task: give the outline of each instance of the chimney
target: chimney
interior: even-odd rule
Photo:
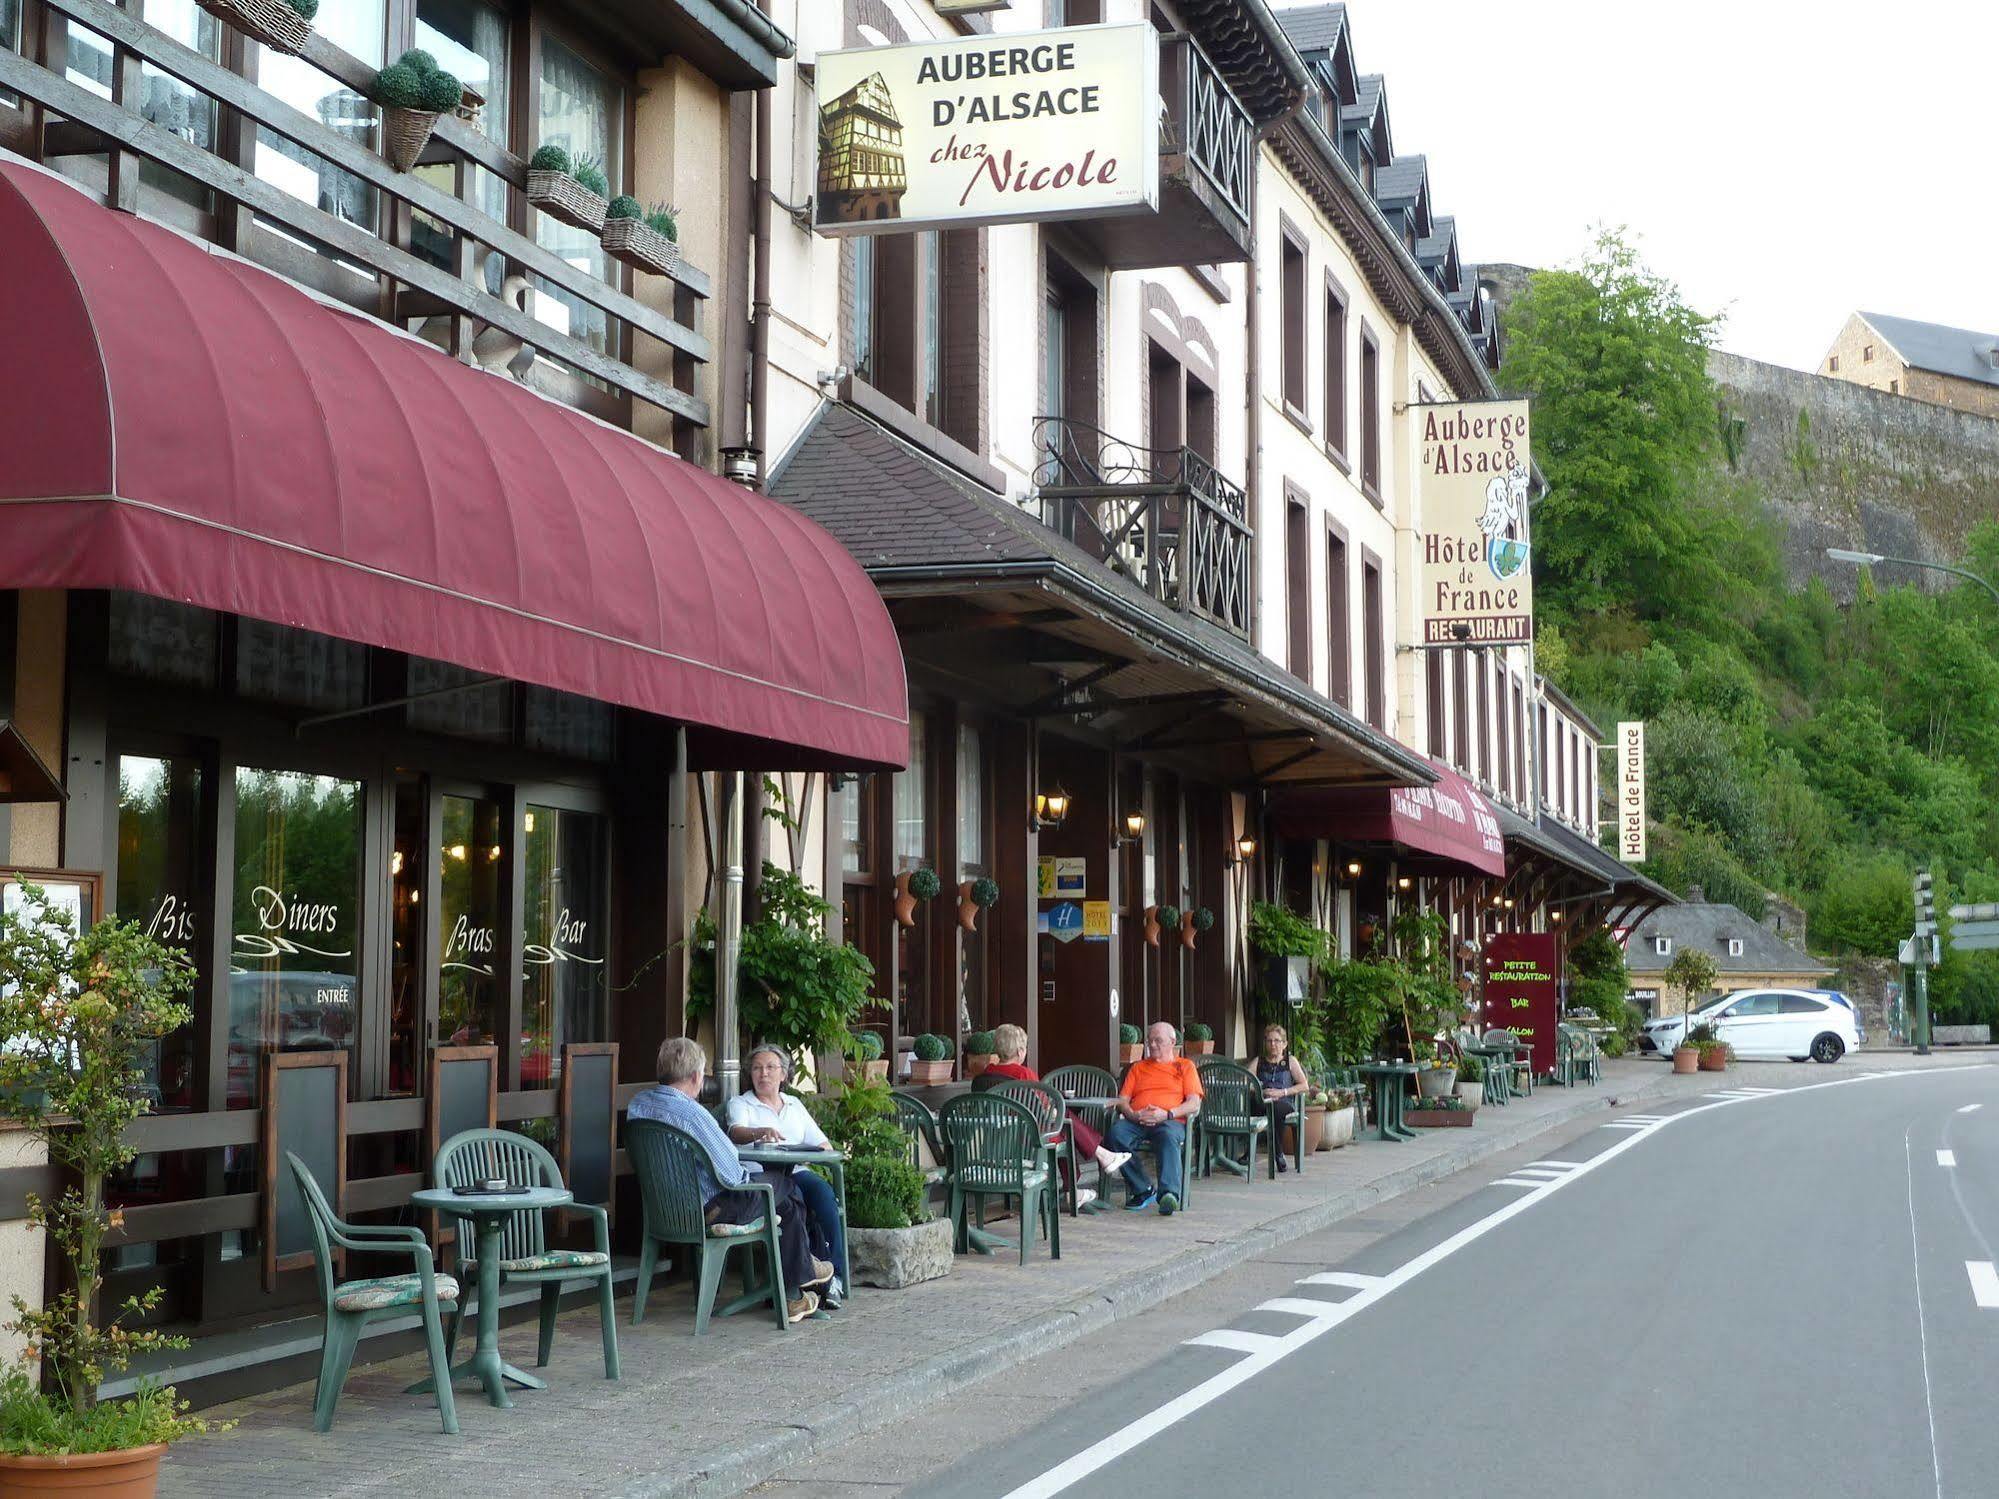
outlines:
[[[1688,887],[1685,899],[1688,904],[1699,904],[1704,903],[1704,890],[1700,884],[1693,884]]]

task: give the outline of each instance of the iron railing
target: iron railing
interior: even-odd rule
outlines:
[[[1161,147],[1163,156],[1183,156],[1212,192],[1239,218],[1245,232],[1250,221],[1254,174],[1254,128],[1250,117],[1201,48],[1185,33],[1162,39],[1160,77],[1164,106]]]
[[[1155,449],[1124,442],[1088,424],[1043,416],[1035,425],[1036,451],[1042,455],[1035,476],[1045,524],[1173,609],[1199,616],[1247,641],[1252,629],[1251,557],[1253,536],[1243,489],[1217,471],[1207,459],[1188,446]]]

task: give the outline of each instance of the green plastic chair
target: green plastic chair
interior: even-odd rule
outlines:
[[[1057,1192],[1061,1192],[1059,1164],[1064,1160],[1070,1161],[1068,1190],[1069,1210],[1072,1217],[1080,1213],[1077,1185],[1077,1161],[1073,1135],[1068,1115],[1058,1090],[1046,1082],[1008,1079],[996,1083],[989,1091],[1011,1098],[1027,1107],[1035,1114],[1040,1125],[1049,1167],[1057,1173]]]
[[[935,1186],[945,1181],[948,1175],[948,1158],[938,1130],[937,1116],[923,1101],[903,1091],[891,1089],[890,1094],[897,1123],[910,1138],[910,1160],[924,1175],[926,1186]],[[927,1147],[933,1164],[925,1165],[922,1147]]]
[[[765,1249],[767,1256],[766,1277],[720,1310],[724,1317],[769,1299],[779,1329],[789,1331],[774,1191],[766,1181],[731,1190],[760,1193],[767,1203],[761,1216],[746,1224],[708,1225],[698,1169],[706,1154],[694,1138],[670,1123],[628,1118],[626,1129],[626,1152],[639,1182],[644,1221],[631,1324],[641,1322],[662,1244],[692,1246],[697,1268],[696,1337],[705,1333],[731,1251]]]
[[[1245,1181],[1255,1176],[1258,1142],[1273,1134],[1273,1120],[1258,1077],[1246,1067],[1228,1059],[1208,1057],[1195,1064],[1205,1096],[1195,1123],[1199,1137],[1197,1156],[1203,1176],[1210,1175],[1217,1160],[1229,1171],[1237,1168],[1227,1149],[1233,1141],[1243,1141],[1247,1152],[1242,1171]],[[1271,1138],[1268,1165],[1269,1177],[1276,1179],[1276,1141]]]
[[[1119,1079],[1106,1069],[1086,1064],[1072,1064],[1053,1069],[1042,1080],[1060,1095],[1072,1094],[1077,1098],[1114,1098],[1119,1088]],[[1095,1129],[1100,1136],[1107,1134],[1118,1113],[1115,1107],[1101,1104],[1079,1106],[1064,1100],[1065,1113],[1081,1119]],[[1099,1166],[1097,1170],[1097,1191],[1107,1207],[1110,1181],[1116,1173],[1107,1173]]]
[[[593,1249],[584,1251],[547,1247],[544,1229],[545,1210],[526,1210],[510,1215],[502,1232],[501,1285],[514,1282],[540,1286],[539,1333],[536,1365],[543,1368],[549,1362],[563,1282],[594,1279],[597,1286],[605,1378],[621,1379],[621,1364],[615,1329],[614,1288],[606,1209],[588,1204],[572,1204],[568,1210],[592,1221]],[[563,1188],[559,1165],[543,1146],[513,1131],[479,1128],[455,1134],[440,1147],[433,1164],[432,1179],[439,1187],[474,1186],[485,1180],[501,1179],[518,1184]],[[472,1237],[468,1230],[459,1231],[459,1270],[466,1280],[465,1293],[451,1319],[446,1339],[447,1356],[454,1350],[459,1331],[477,1296],[476,1258],[471,1257]]]
[[[1051,1259],[1060,1259],[1059,1192],[1048,1158],[1039,1117],[1025,1105],[994,1090],[949,1098],[937,1117],[950,1157],[950,1216],[955,1228],[957,1253],[969,1248],[967,1202],[995,1196],[1020,1200],[1019,1264],[1025,1265],[1038,1218],[1047,1237]]]
[[[443,1308],[455,1305],[460,1290],[454,1276],[435,1271],[430,1247],[417,1227],[348,1224],[335,1216],[307,1166],[293,1152],[285,1155],[308,1211],[313,1232],[315,1264],[323,1302],[325,1324],[314,1411],[314,1430],[327,1433],[363,1327],[373,1321],[420,1309],[443,1432],[459,1434],[442,1325]],[[409,1256],[416,1266],[412,1274],[339,1282],[333,1279],[333,1251],[336,1247],[370,1255]]]
[[[1516,1096],[1531,1096],[1533,1079],[1531,1061],[1525,1057],[1516,1053],[1510,1064],[1502,1061],[1495,1064],[1507,1067],[1509,1092]],[[1484,1044],[1516,1047],[1520,1045],[1518,1038],[1511,1030],[1492,1028],[1484,1033]]]
[[[1182,1186],[1180,1209],[1183,1213],[1191,1208],[1192,1184],[1197,1174],[1199,1126],[1199,1115],[1187,1122],[1182,1134]],[[1155,1148],[1149,1139],[1143,1139],[1134,1147],[1136,1152],[1155,1156],[1155,1183],[1158,1176]],[[1131,1064],[1126,1064],[1121,1070],[1109,1091],[1114,1096],[1121,1092],[1124,1077],[1128,1074]],[[1110,1116],[1113,1121],[1121,1114],[1114,1110]]]

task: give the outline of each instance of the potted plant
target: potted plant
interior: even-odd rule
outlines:
[[[1718,965],[1708,954],[1696,948],[1682,947],[1662,975],[1662,983],[1680,991],[1683,1012],[1687,1018],[1687,1027],[1676,1047],[1672,1058],[1675,1073],[1692,1073],[1702,1061],[1693,1033],[1697,1028],[1693,1020],[1696,999],[1705,997],[1713,988],[1719,977]]]
[[[399,173],[413,170],[432,134],[439,114],[456,112],[464,97],[464,86],[457,77],[441,69],[428,51],[411,47],[393,63],[377,72],[367,95],[383,108],[382,143],[383,155]]]
[[[1472,1125],[1475,1111],[1452,1094],[1424,1099],[1405,1111],[1404,1122],[1413,1128],[1463,1128]]]
[[[600,165],[589,158],[573,159],[565,149],[554,145],[542,145],[531,156],[524,194],[529,204],[544,214],[592,233],[601,233],[607,212],[608,182]]]
[[[914,1086],[931,1086],[951,1081],[953,1069],[952,1053],[954,1049],[948,1039],[940,1035],[926,1033],[917,1037],[914,1043],[914,1057],[911,1064],[909,1079]]]
[[[609,201],[600,242],[608,255],[640,271],[661,276],[673,276],[680,264],[680,248],[677,242],[677,209],[657,203],[646,209],[631,195],[619,195]]]
[[[978,912],[992,908],[999,901],[1000,893],[998,883],[989,877],[981,877],[975,880],[961,883],[958,889],[960,900],[958,911],[959,925],[966,931],[976,930]]]
[[[1181,929],[1181,939],[1184,947],[1192,951],[1196,944],[1196,935],[1211,930],[1216,922],[1215,914],[1210,907],[1202,906],[1184,913]]]
[[[1196,1021],[1186,1026],[1184,1052],[1190,1056],[1201,1056],[1214,1054],[1214,1037],[1212,1027],[1205,1023]]]
[[[903,927],[914,927],[916,903],[934,898],[941,891],[941,880],[934,870],[925,867],[899,873],[896,879],[897,895],[893,906],[897,920]]]
[[[1711,1024],[1703,1022],[1694,1026],[1687,1035],[1687,1044],[1695,1050],[1698,1060],[1698,1070],[1705,1072],[1725,1072],[1730,1052],[1728,1044],[1721,1039]]]
[[[997,1060],[995,1031],[983,1030],[969,1033],[965,1040],[966,1080],[970,1080],[977,1077]]]
[[[884,1044],[882,1036],[878,1032],[863,1029],[854,1036],[855,1048],[864,1078],[869,1081],[885,1081],[888,1074],[889,1064],[884,1055]]]
[[[1119,1058],[1122,1063],[1129,1064],[1138,1061],[1143,1054],[1143,1034],[1137,1025],[1121,1022],[1119,1029]]]
[[[1451,1059],[1439,1056],[1426,1044],[1418,1043],[1413,1053],[1419,1068],[1416,1077],[1418,1097],[1426,1101],[1453,1096],[1457,1075],[1457,1068]]]
[[[911,1139],[896,1122],[886,1082],[872,1080],[846,1089],[836,1097],[817,1095],[807,1104],[829,1139],[849,1157],[845,1167],[847,1244],[852,1281],[893,1290],[948,1275],[953,1261],[953,1228],[949,1219],[930,1216],[924,1173],[913,1159]]]
[[[1304,1132],[1302,1147],[1307,1155],[1322,1149],[1328,1105],[1327,1095],[1323,1091],[1315,1090],[1299,1096],[1296,1120],[1301,1121]],[[1287,1130],[1299,1127],[1297,1121],[1286,1125]],[[1289,1142],[1279,1140],[1276,1147],[1284,1148]]]
[[[161,1039],[190,1022],[192,1013],[179,1000],[193,979],[180,954],[148,937],[138,925],[105,919],[79,935],[67,913],[47,906],[39,887],[23,885],[21,907],[0,917],[0,1084],[0,1116],[14,1120],[44,1146],[48,1161],[68,1183],[57,1202],[28,1195],[28,1220],[68,1262],[68,1285],[37,1309],[16,1300],[9,1328],[28,1345],[0,1386],[0,1491],[13,1495],[80,1491],[152,1495],[161,1456],[169,1443],[210,1429],[167,1389],[147,1382],[128,1400],[99,1401],[97,1391],[105,1371],[125,1369],[134,1354],[187,1347],[186,1340],[126,1325],[158,1306],[160,1288],[129,1298],[100,1324],[99,1296],[104,1242],[123,1214],[105,1205],[105,1183],[137,1155],[125,1142],[126,1127],[148,1111],[146,1066]]]
[[[1170,904],[1162,904],[1148,909],[1145,939],[1149,945],[1159,947],[1162,933],[1178,927],[1181,914],[1177,906]]]
[[[286,55],[296,56],[302,51],[310,33],[310,23],[316,16],[319,0],[196,0],[202,8],[261,44]]]
[[[1317,1095],[1323,1100],[1325,1111],[1318,1149],[1324,1150],[1338,1149],[1352,1142],[1355,1136],[1357,1118],[1356,1095],[1346,1088],[1330,1088]]]
[[[1468,1053],[1459,1055],[1457,1060],[1458,1072],[1455,1095],[1471,1107],[1476,1108],[1483,1100],[1483,1085],[1485,1074],[1485,1058]]]

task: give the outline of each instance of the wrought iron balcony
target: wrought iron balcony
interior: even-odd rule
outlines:
[[[1161,119],[1159,206],[1157,214],[1130,214],[1083,222],[1077,226],[1111,270],[1240,262],[1250,259],[1255,147],[1253,122],[1202,49],[1185,33],[1162,37],[1160,61]]]
[[[1045,524],[1173,609],[1198,616],[1246,640],[1252,629],[1251,559],[1253,530],[1248,521],[1245,492],[1192,448],[1149,449],[1120,441],[1087,424],[1055,418],[1039,418],[1035,429],[1036,450],[1043,455],[1035,476]]]

